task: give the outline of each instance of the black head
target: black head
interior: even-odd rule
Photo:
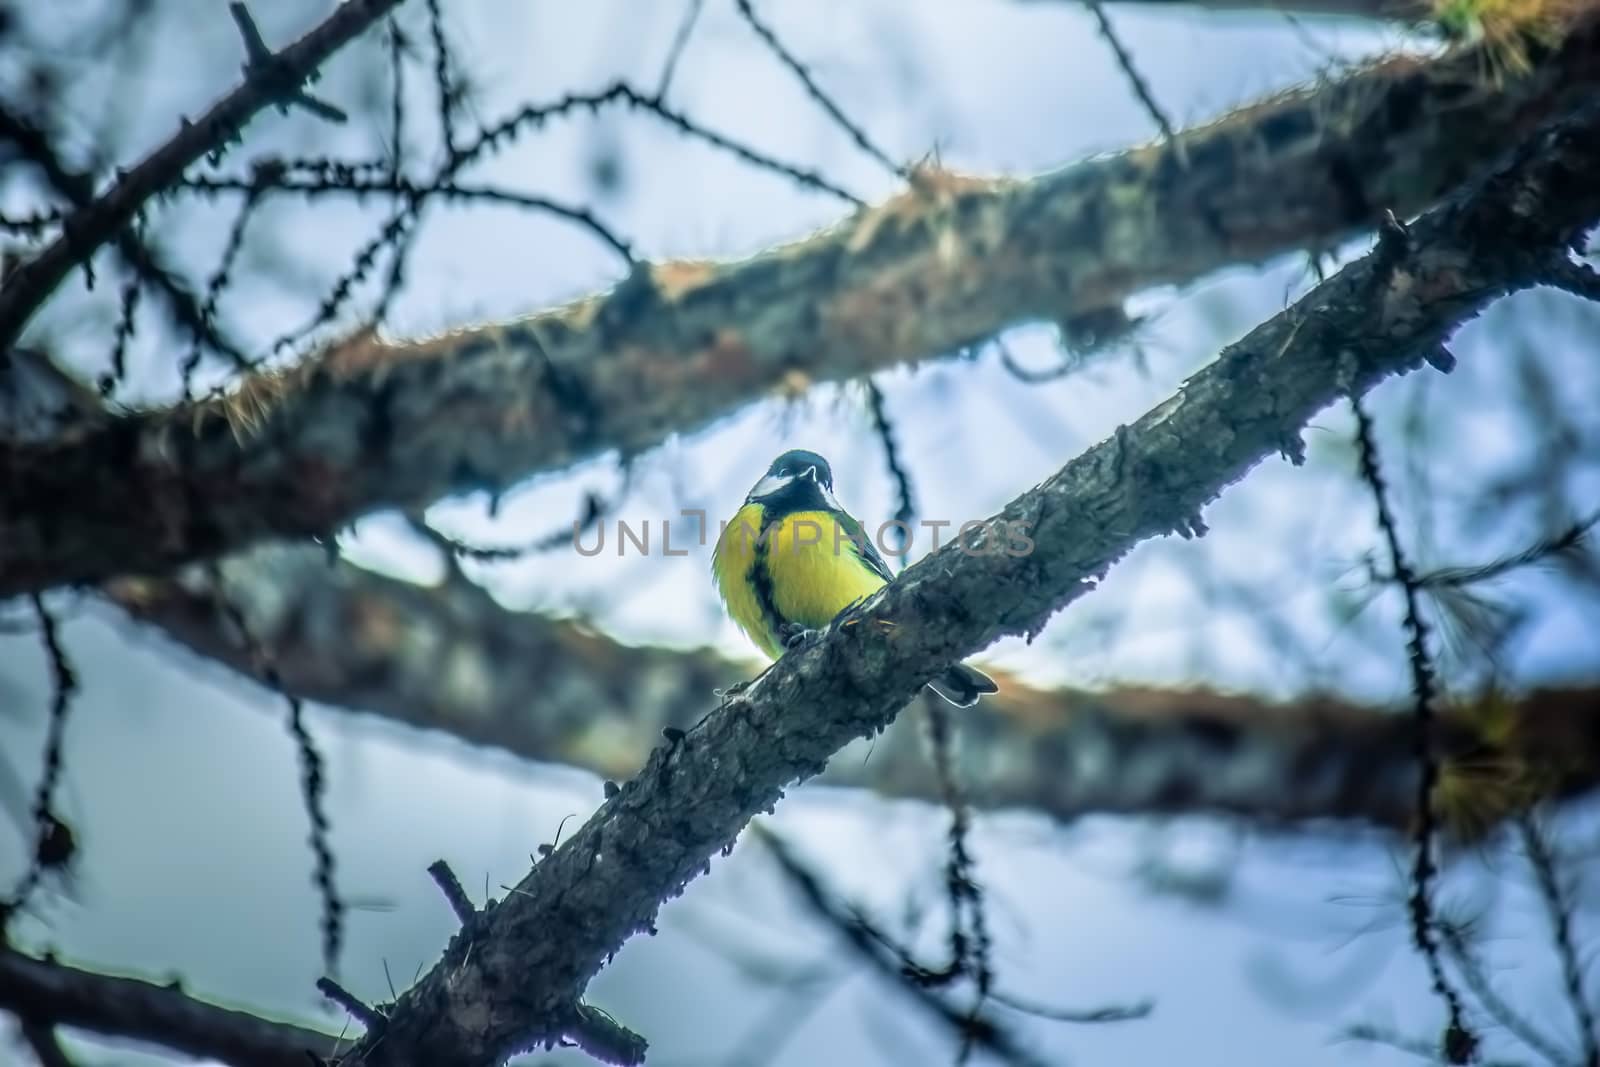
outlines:
[[[830,465],[825,458],[814,452],[801,449],[794,449],[786,452],[777,457],[768,469],[767,475],[780,478],[788,476],[799,477],[811,477],[821,485],[831,490],[833,485],[833,478]]]
[[[838,510],[838,505],[832,494],[833,478],[830,465],[821,455],[807,450],[797,449],[785,452],[775,459],[747,496],[747,502],[759,501],[769,507],[788,511],[815,508]]]

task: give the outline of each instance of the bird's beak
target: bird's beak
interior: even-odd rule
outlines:
[[[802,476],[814,482],[817,482],[817,475],[818,471],[816,466],[811,466],[802,471]]]

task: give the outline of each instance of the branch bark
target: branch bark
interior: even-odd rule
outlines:
[[[315,547],[278,545],[224,560],[220,592],[198,567],[171,578],[120,578],[104,588],[111,601],[198,653],[262,682],[260,659],[232,632],[235,609],[272,662],[277,684],[300,697],[376,714],[532,759],[581,767],[611,780],[633,776],[667,728],[690,729],[714,694],[760,670],[705,651],[626,646],[570,621],[506,609],[480,588],[458,580],[427,588],[337,562]],[[1320,693],[1281,703],[1199,690],[1040,690],[1002,676],[1001,691],[961,721],[960,774],[974,806],[990,809],[1028,809],[1065,821],[1089,813],[1230,813],[1272,824],[1343,818],[1398,829],[1407,826],[1416,789],[1411,724],[1400,708],[1366,707]],[[1568,796],[1600,786],[1600,684],[1529,692],[1508,706],[1503,697],[1462,702],[1441,719],[1442,754],[1447,772],[1493,767],[1500,782],[1525,781],[1538,797]],[[871,760],[838,760],[819,779],[823,784],[871,789],[885,796],[940,802],[919,724],[901,720],[875,742]],[[1527,789],[1493,789],[1479,776],[1473,825],[1497,822],[1509,806],[1529,800]]]
[[[389,344],[365,333],[333,345],[288,373],[248,377],[230,397],[90,422],[45,443],[0,443],[0,597],[62,584],[159,571],[275,536],[322,536],[375,507],[423,505],[451,492],[498,488],[609,450],[632,456],[674,433],[692,431],[785,383],[846,379],[955,350],[1026,320],[1097,321],[1141,287],[1184,283],[1228,264],[1254,262],[1295,248],[1328,246],[1371,225],[1379,206],[1405,214],[1422,209],[1547,116],[1600,86],[1600,12],[1589,12],[1553,48],[1537,49],[1531,72],[1496,88],[1484,78],[1485,56],[1470,49],[1433,62],[1398,57],[1330,86],[1283,95],[1181,136],[1187,169],[1170,148],[1150,147],[1078,165],[1028,181],[974,179],[924,169],[906,192],[820,235],[741,263],[643,266],[615,290],[515,322],[466,330],[427,341]]]
[[[338,1041],[334,1036],[219,1007],[188,996],[176,988],[136,979],[99,974],[0,947],[0,1008],[13,1013],[26,1023],[70,1026],[103,1035],[146,1042],[199,1058],[220,1060],[235,1067],[305,1067],[332,1053]]]
[[[447,948],[441,961],[394,1004],[382,1029],[368,1033],[342,1062],[384,1067],[483,1067],[535,1045],[557,1041],[573,1024],[588,982],[631,935],[650,928],[662,901],[681,892],[758,812],[773,808],[791,782],[813,776],[850,740],[881,731],[936,672],[1006,634],[1036,634],[1051,615],[1084,593],[1134,544],[1148,537],[1204,532],[1199,513],[1220,491],[1270,454],[1301,454],[1300,431],[1313,414],[1341,396],[1359,395],[1389,376],[1445,359],[1444,338],[1497,297],[1554,278],[1587,227],[1600,217],[1600,103],[1543,129],[1501,166],[1371,252],[1224,351],[1166,401],[1010,504],[994,521],[1028,524],[1034,544],[1030,554],[976,553],[1009,543],[1003,534],[933,553],[834,623],[810,645],[791,651],[728,705],[653,752],[644,769]]]
[[[0,354],[7,353],[29,319],[76,266],[86,261],[100,245],[117,237],[151,198],[173,186],[191,164],[237,137],[244,124],[269,105],[285,106],[296,101],[303,84],[329,57],[396,6],[401,0],[345,0],[330,16],[296,42],[277,53],[258,54],[260,42],[247,36],[248,61],[243,81],[195,122],[184,122],[174,136],[117,181],[104,194],[74,211],[64,222],[61,238],[10,273],[0,291]]]
[[[1426,0],[1112,0],[1117,4],[1137,7],[1178,8],[1195,8],[1216,13],[1254,13],[1260,15],[1285,14],[1298,15],[1350,17],[1391,21],[1417,22],[1430,18],[1434,12],[1433,5]],[[1060,4],[1063,0],[1022,0],[1028,3]]]

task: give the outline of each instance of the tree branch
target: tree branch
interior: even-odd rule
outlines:
[[[850,740],[882,730],[935,673],[1005,634],[1037,634],[1052,614],[1087,591],[1136,543],[1150,537],[1204,532],[1199,513],[1221,490],[1271,454],[1300,452],[1299,432],[1311,416],[1341,395],[1360,395],[1384,379],[1435,358],[1449,333],[1501,295],[1540,283],[1600,214],[1600,103],[1529,138],[1505,165],[1416,222],[1406,249],[1381,248],[1352,264],[1224,351],[1169,399],[1010,504],[994,522],[1028,525],[1031,552],[1007,554],[1005,533],[947,546],[910,568],[805,646],[791,651],[727,705],[653,752],[645,768],[475,924],[474,937],[454,939],[439,963],[393,1005],[381,1033],[365,1036],[341,1062],[379,1067],[483,1067],[531,1047],[560,1041],[590,980],[631,935],[651,927],[662,901],[681,892],[758,812],[772,809],[792,782],[813,776]]]
[[[0,1007],[31,1023],[73,1027],[108,1036],[144,1041],[195,1057],[223,1061],[235,1067],[308,1067],[317,1061],[312,1057],[330,1055],[338,1042],[335,1036],[212,1005],[188,996],[174,986],[164,986],[137,979],[98,974],[47,960],[36,959],[0,946]]]
[[[1337,84],[1282,96],[1181,136],[1188,169],[1167,148],[1153,147],[1088,162],[1028,181],[973,179],[924,168],[906,192],[824,233],[752,260],[725,265],[682,263],[638,269],[618,289],[516,322],[466,330],[422,342],[387,344],[366,333],[341,341],[288,373],[250,376],[228,397],[93,422],[42,444],[0,443],[0,596],[121,573],[153,572],[274,536],[324,536],[375,507],[416,507],[451,492],[498,488],[610,449],[631,456],[675,433],[696,429],[800,374],[814,381],[857,377],[882,367],[952,351],[1019,321],[1093,318],[1144,286],[1187,282],[1220,267],[1338,241],[1370,225],[1379,207],[1419,211],[1549,114],[1600,86],[1600,13],[1590,12],[1554,48],[1537,52],[1531,72],[1496,89],[1483,78],[1484,56],[1470,49],[1435,62],[1395,57]]]
[[[184,122],[176,134],[93,201],[74,211],[63,223],[63,234],[46,249],[11,272],[0,291],[0,353],[7,352],[27,322],[73,268],[87,259],[99,246],[119,235],[149,199],[173,186],[191,164],[235,139],[248,120],[270,104],[308,106],[301,86],[327,58],[396,6],[401,0],[346,0],[318,26],[279,53],[268,52],[258,36],[245,35],[247,58],[243,82],[194,122]],[[234,5],[237,22],[242,5]]]
[[[1116,5],[1145,6],[1161,8],[1195,8],[1218,13],[1254,13],[1262,15],[1282,14],[1324,16],[1339,16],[1413,22],[1422,21],[1434,15],[1434,6],[1427,0],[1112,0]],[[1031,4],[1061,4],[1065,0],[1019,0]],[[1082,0],[1069,0],[1078,4]]]
[[[104,588],[111,601],[202,655],[267,684],[250,651],[235,639],[230,610],[244,617],[276,667],[276,684],[305,699],[365,711],[534,759],[584,768],[611,780],[634,775],[667,728],[689,729],[700,719],[711,696],[760,670],[704,650],[681,651],[624,645],[570,621],[506,609],[480,588],[456,580],[428,588],[330,560],[317,546],[274,545],[222,561],[224,605],[201,567],[164,579],[118,579]],[[1088,813],[1227,812],[1273,824],[1338,817],[1403,829],[1412,817],[1416,771],[1404,709],[1363,706],[1315,693],[1284,704],[1193,689],[1040,690],[1002,676],[1000,692],[963,720],[957,757],[973,803],[988,809],[1027,808],[1066,821]],[[1536,796],[1560,797],[1600,787],[1600,686],[1534,691],[1507,708],[1503,695],[1467,702],[1441,716],[1440,741],[1446,772],[1493,766],[1500,777],[1527,777]],[[837,761],[821,782],[938,803],[939,791],[915,723],[897,723],[875,742],[871,759]],[[1475,788],[1471,831],[1485,829],[1527,798],[1525,792]],[[533,692],[540,693],[537,716],[526,713]]]

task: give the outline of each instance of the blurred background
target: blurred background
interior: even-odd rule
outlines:
[[[726,658],[753,676],[762,662],[721,610],[691,509],[724,518],[780,450],[811,447],[833,460],[837,495],[870,525],[903,506],[883,427],[907,476],[916,518],[985,517],[1160,400],[1225,346],[1316,282],[1300,253],[1136,295],[1133,333],[1093,354],[1064,349],[1054,327],[1030,326],[951,357],[875,376],[884,427],[863,384],[791,390],[633,458],[605,455],[511,489],[439,502],[425,521],[462,542],[551,545],[506,561],[456,559],[399,513],[364,517],[331,546],[348,566],[429,589],[481,586],[512,626],[570,625],[626,646]],[[1148,1016],[1094,1025],[1009,1013],[1017,1038],[1049,1063],[1402,1064],[1419,1058],[1384,1039],[1433,1045],[1444,1018],[1406,924],[1410,847],[1402,828],[1357,819],[1178,810],[1052,812],[977,796],[970,841],[986,906],[997,987],[1031,1003],[1072,1011],[1150,1003]],[[95,969],[180,980],[191,994],[337,1032],[345,1021],[312,987],[323,966],[300,775],[282,698],[89,592],[52,595],[82,688],[67,724],[58,812],[74,829],[78,854],[13,929],[19,943]],[[1208,537],[1144,543],[1032,643],[1005,640],[976,659],[1021,686],[1096,692],[1226,693],[1291,714],[1312,693],[1403,715],[1411,693],[1401,601],[1358,467],[1349,408],[1324,410],[1306,434],[1307,466],[1268,461],[1207,510]],[[1089,9],[1048,0],[767,0],[756,11],[829,96],[896,162],[933,158],[955,171],[1028,176],[1159,137]],[[187,191],[162,199],[143,219],[143,234],[199,287],[237,244],[215,313],[250,353],[309,323],[278,361],[374,319],[386,337],[413,338],[527,314],[619,283],[626,267],[592,232],[552,214],[483,203],[430,202],[406,233],[403,270],[381,261],[328,316],[318,308],[395,207],[380,197],[263,197],[234,240],[242,196]],[[1386,382],[1368,401],[1402,536],[1420,570],[1484,566],[1561,536],[1600,504],[1598,309],[1556,292],[1514,295],[1465,327],[1452,345],[1461,366]],[[312,704],[307,722],[325,762],[337,883],[350,904],[340,977],[360,997],[386,1000],[435,960],[456,924],[424,869],[444,857],[476,898],[519,880],[535,848],[586,818],[633,751],[546,762],[335,704]],[[899,984],[863,967],[749,834],[604,970],[588,997],[651,1039],[651,1064],[942,1063],[953,1039]],[[628,80],[709,128],[878,202],[901,180],[855,145],[728,1],[569,3],[444,0],[437,23],[453,54],[451,121],[472,130],[531,102]],[[745,257],[841,220],[848,206],[622,106],[555,119],[471,166],[472,181],[582,204],[648,260]],[[241,59],[238,31],[221,0],[76,0],[5,7],[0,94],[47,103],[60,143],[88,168],[134,161],[235,82]],[[1180,127],[1389,53],[1438,53],[1438,38],[1379,20],[1130,3],[1106,10],[1155,98]],[[1437,664],[1452,700],[1600,684],[1600,559],[1580,538],[1428,600]],[[1495,826],[1452,839],[1436,899],[1470,934],[1472,969],[1547,1048],[1472,1001],[1488,1059],[1580,1064],[1584,1048],[1525,834]],[[944,950],[948,919],[943,877],[951,812],[941,805],[848,786],[806,785],[764,821],[836,892],[930,958]],[[267,111],[207,174],[242,174],[258,155],[393,160],[398,107],[401,163],[418,167],[443,152],[431,11],[417,0],[367,34],[330,61],[312,91],[352,113],[344,126]],[[0,884],[21,875],[33,848],[29,805],[45,741],[52,674],[26,604],[0,615]],[[75,277],[33,322],[27,338],[87,383],[106,373],[123,294]],[[1594,802],[1579,795],[1537,816],[1567,898],[1584,983],[1600,929],[1600,897],[1582,890],[1600,842]],[[165,404],[182,395],[187,337],[149,300],[138,309],[115,404]],[[614,538],[616,521],[682,521],[688,554],[578,554],[562,533],[590,508]],[[279,0],[250,7],[268,43],[290,41],[327,14],[324,0]],[[159,1053],[67,1032],[66,1047],[80,1064],[166,1063]],[[510,646],[483,650],[481,670],[525,672],[528,716],[539,716],[538,675]],[[39,200],[30,174],[0,166],[0,211],[20,214]],[[207,354],[191,375],[194,392],[228,382],[234,368]],[[427,674],[453,669],[440,648],[418,649]],[[292,588],[288,569],[259,579],[257,592]],[[534,1054],[528,1062],[587,1063],[572,1051]],[[28,1062],[28,1049],[9,1036],[0,1060]],[[1364,238],[1322,262],[1364,252]],[[896,729],[921,729],[917,706]]]

